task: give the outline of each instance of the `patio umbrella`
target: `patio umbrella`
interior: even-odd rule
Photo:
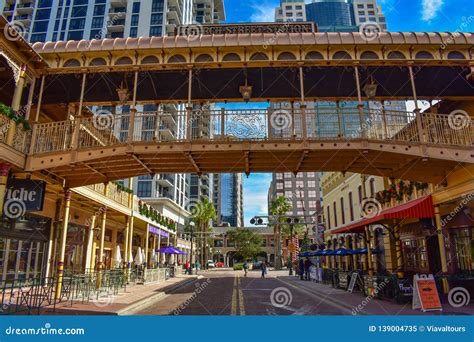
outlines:
[[[138,247],[138,249],[136,255],[134,259],[134,264],[137,266],[142,265],[144,261],[143,255],[141,247]]]
[[[152,263],[156,263],[157,262],[156,257],[156,253],[154,249],[152,249],[150,262]]]
[[[345,256],[352,255],[353,253],[353,251],[349,249],[343,248],[338,248],[340,249],[336,249],[334,255],[339,256]]]
[[[156,251],[160,253],[173,254],[183,255],[188,254],[178,249],[171,246],[167,246],[167,247],[162,248]]]
[[[116,251],[115,256],[114,263],[116,267],[120,267],[120,266],[122,262],[121,250],[119,245],[116,246]]]

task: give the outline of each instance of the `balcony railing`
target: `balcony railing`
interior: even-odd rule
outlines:
[[[13,139],[12,147],[16,150],[24,154],[28,153],[29,146],[31,141],[31,130],[24,129],[17,125]],[[7,136],[9,128],[15,122],[4,115],[0,115],[0,143],[6,144]]]
[[[139,142],[226,140],[337,140],[343,141],[365,139],[378,141],[409,142],[457,146],[472,146],[474,142],[474,127],[473,120],[469,119],[460,127],[453,126],[450,117],[444,114],[424,113],[417,115],[411,112],[368,110],[326,108],[328,109],[284,110],[269,109],[247,110],[214,110],[204,111],[196,110],[189,113],[185,111],[136,113],[132,122],[129,114],[119,114],[107,116],[97,116],[66,121],[34,125],[33,153],[41,153],[68,150],[72,148],[84,149],[101,146],[109,146]],[[204,116],[215,129],[212,139],[201,132],[198,125],[193,125],[193,120],[201,120]],[[174,126],[167,119],[170,115],[183,124]]]
[[[129,195],[128,193],[124,191],[118,190],[118,188],[115,184],[111,183],[108,183],[107,186],[107,193],[106,197],[124,206],[128,207],[128,201]],[[105,187],[106,185],[102,183],[97,183],[99,184],[95,184],[87,186],[89,188],[93,190],[101,195],[104,195]]]

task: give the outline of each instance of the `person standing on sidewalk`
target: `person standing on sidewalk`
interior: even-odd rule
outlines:
[[[312,264],[310,260],[307,257],[304,263],[304,267],[305,277],[306,280],[310,280],[310,268]]]
[[[195,264],[196,274],[198,274],[198,270],[199,272],[201,266],[198,260],[197,262],[196,260]]]
[[[248,269],[249,265],[248,267],[248,263],[246,260],[243,265],[244,272],[244,276],[247,277]]]
[[[267,266],[265,261],[263,261],[261,265],[261,277],[262,279],[266,277],[265,276],[267,272]]]

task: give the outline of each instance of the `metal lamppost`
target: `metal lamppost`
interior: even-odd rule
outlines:
[[[190,240],[191,244],[190,259],[190,263],[189,274],[192,275],[193,273],[193,265],[194,267],[193,258],[194,253],[193,250],[193,236],[195,223],[192,221],[189,222],[190,230],[190,235],[191,239]]]

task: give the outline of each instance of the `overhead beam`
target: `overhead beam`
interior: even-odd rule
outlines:
[[[192,164],[197,174],[200,175],[202,174],[202,172],[200,168],[197,164],[192,155],[190,152],[186,152],[185,154]]]
[[[136,154],[131,153],[132,158],[142,166],[150,175],[154,174],[154,173],[140,158],[135,155]]]
[[[304,150],[301,155],[297,165],[293,173],[296,175],[299,172],[304,161],[307,157],[309,153],[309,151],[308,150]]]

